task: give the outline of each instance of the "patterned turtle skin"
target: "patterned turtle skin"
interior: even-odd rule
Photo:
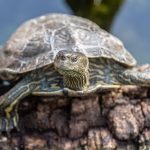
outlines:
[[[8,132],[14,128],[18,128],[18,124],[19,118],[17,112],[19,102],[25,97],[31,94],[41,96],[52,96],[56,95],[71,96],[82,96],[105,89],[118,88],[122,85],[129,85],[150,86],[150,71],[148,70],[139,71],[136,65],[136,61],[126,49],[121,41],[112,35],[102,29],[97,25],[89,20],[77,16],[62,14],[48,14],[30,20],[21,25],[0,50],[0,78],[4,80],[18,80],[18,83],[9,91],[0,97],[0,132],[6,131]]]

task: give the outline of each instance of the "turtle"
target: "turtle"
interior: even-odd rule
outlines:
[[[14,81],[17,83],[11,89],[0,97],[0,132],[9,132],[14,128],[18,128],[19,116],[17,112],[19,104],[22,99],[30,94],[40,96],[64,96],[77,97],[89,95],[96,92],[99,92],[105,89],[109,89],[118,88],[123,85],[129,85],[150,86],[150,73],[149,69],[140,71],[137,66],[136,60],[126,49],[123,43],[118,38],[99,27],[97,24],[87,19],[77,16],[65,14],[53,13],[48,14],[31,19],[22,24],[12,35],[0,49],[0,79],[10,81]]]

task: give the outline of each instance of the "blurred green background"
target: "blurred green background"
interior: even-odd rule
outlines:
[[[150,63],[150,29],[149,31],[150,23],[150,0],[0,0],[0,44],[3,44],[21,23],[31,18],[51,12],[57,12],[62,13],[73,14],[91,19],[102,27],[118,37],[124,42],[126,48],[133,54],[140,64]]]

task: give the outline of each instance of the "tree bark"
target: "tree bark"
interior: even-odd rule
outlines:
[[[150,148],[149,141],[150,143],[150,91],[148,88],[144,88],[133,86],[125,86],[117,90],[107,91],[86,97],[78,98],[54,97],[28,97],[22,101],[19,108],[20,122],[19,121],[20,130],[19,132],[15,130],[12,131],[9,136],[2,134],[0,138],[0,149],[4,149],[11,150],[15,148],[17,149],[40,150],[46,150],[50,149],[55,150],[73,150],[86,149],[90,150],[113,149],[142,149],[145,147]]]

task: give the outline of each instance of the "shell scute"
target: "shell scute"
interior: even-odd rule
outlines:
[[[5,44],[3,49],[6,59],[10,61],[0,66],[0,72],[6,71],[16,73],[24,73],[48,65],[52,64],[56,55],[58,51],[63,50],[78,51],[83,53],[89,58],[97,58],[102,57],[114,60],[127,66],[133,66],[136,64],[136,60],[132,56],[125,48],[123,44],[119,39],[105,31],[98,26],[93,22],[83,18],[70,15],[56,14],[50,14],[43,16],[32,19],[26,22],[21,26],[17,30]]]

